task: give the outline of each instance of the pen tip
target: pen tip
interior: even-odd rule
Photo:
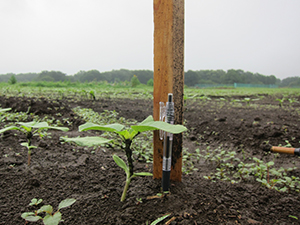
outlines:
[[[172,92],[171,94],[170,92],[168,95],[168,102],[172,102],[173,96]]]

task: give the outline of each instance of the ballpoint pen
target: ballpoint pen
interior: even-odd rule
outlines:
[[[170,182],[171,162],[172,150],[173,134],[165,131],[164,136],[163,155],[163,168],[162,181],[162,185],[163,191],[167,191],[169,190]],[[165,119],[167,123],[174,124],[174,111],[173,94],[169,92],[168,96],[168,100],[166,104],[166,117]]]

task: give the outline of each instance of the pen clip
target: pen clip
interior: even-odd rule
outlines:
[[[165,121],[166,119],[166,107],[164,103],[165,102],[159,102],[160,110],[159,120],[161,121]],[[163,140],[164,135],[164,131],[160,130],[159,131],[159,136],[160,140]]]

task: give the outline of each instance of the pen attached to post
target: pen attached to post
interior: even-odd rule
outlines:
[[[163,191],[169,191],[170,182],[171,162],[172,150],[173,134],[165,131],[164,136],[163,155],[163,168],[162,181],[162,185]],[[169,92],[168,96],[168,100],[165,107],[166,111],[166,117],[165,119],[167,123],[174,124],[174,109],[173,94]]]

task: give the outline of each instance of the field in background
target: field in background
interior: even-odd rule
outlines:
[[[2,114],[0,120],[1,128],[17,122],[46,121],[51,125],[69,127],[69,132],[52,131],[33,138],[33,144],[39,148],[33,150],[30,169],[27,165],[27,150],[19,144],[26,138],[16,131],[7,132],[1,136],[0,147],[0,177],[2,212],[0,219],[5,224],[22,224],[21,212],[33,211],[28,204],[33,197],[40,198],[56,206],[61,200],[71,197],[78,201],[70,208],[63,211],[64,224],[144,224],[147,220],[152,221],[164,214],[171,213],[178,224],[295,224],[298,219],[296,212],[300,212],[300,169],[295,167],[299,161],[299,156],[273,154],[264,152],[260,145],[267,143],[274,146],[300,147],[300,100],[299,89],[242,88],[230,89],[185,89],[184,104],[185,125],[189,130],[183,134],[183,183],[172,183],[171,195],[163,200],[158,198],[147,199],[160,193],[161,181],[150,178],[134,179],[129,190],[125,204],[119,203],[125,174],[113,161],[112,154],[124,156],[118,144],[88,148],[62,142],[60,136],[76,137],[86,135],[78,130],[78,126],[88,121],[102,124],[119,122],[128,125],[135,124],[152,114],[152,98],[153,86],[138,86],[134,88],[125,85],[104,83],[31,82],[14,84],[0,83],[0,107],[13,109]],[[137,171],[152,171],[152,134],[139,135],[133,145],[135,164]]]
[[[116,84],[112,84],[105,82],[79,83],[61,82],[28,82],[26,83],[19,83],[12,85],[5,83],[0,83],[0,95],[5,96],[18,96],[35,97],[66,98],[84,99],[85,98],[103,98],[108,97],[112,98],[147,99],[151,99],[153,95],[153,86],[141,85],[133,88],[125,84],[120,83]],[[185,99],[199,99],[211,96],[220,97],[226,97],[235,96],[246,97],[251,96],[253,97],[261,95],[274,95],[280,98],[286,96],[298,96],[300,92],[300,89],[296,88],[202,88],[204,89],[190,88],[184,88]]]

